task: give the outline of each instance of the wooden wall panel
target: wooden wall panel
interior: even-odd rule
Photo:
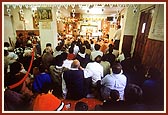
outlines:
[[[37,35],[35,36],[39,36],[39,30],[16,30],[17,37],[21,32],[25,37],[27,37],[29,32],[33,32],[33,33]]]
[[[143,63],[146,67],[150,67],[152,66],[158,68],[161,72],[163,75],[164,71],[164,43],[163,41],[159,41],[150,39],[147,39],[147,40],[144,53],[142,60],[142,65]]]
[[[124,53],[130,53],[132,44],[133,36],[131,35],[124,35],[123,39],[122,50]]]

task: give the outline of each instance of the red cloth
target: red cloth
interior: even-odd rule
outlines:
[[[67,59],[71,60],[75,59],[75,54],[71,54],[69,53],[67,57]]]
[[[37,95],[37,96],[34,101],[33,108],[34,111],[51,111],[58,110],[59,107],[59,110],[64,110],[64,103],[59,99],[52,94],[48,93],[49,94],[41,94]]]

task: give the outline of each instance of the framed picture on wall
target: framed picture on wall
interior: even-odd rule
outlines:
[[[38,7],[37,9],[39,20],[40,21],[52,21],[52,8],[50,7]]]

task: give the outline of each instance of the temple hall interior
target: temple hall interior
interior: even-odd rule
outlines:
[[[2,2],[2,87],[3,101],[2,108],[3,112],[15,111],[19,112],[24,111],[92,111],[120,111],[165,111],[165,86],[166,82],[165,78],[166,72],[165,56],[166,38],[165,28],[166,7],[164,2]]]

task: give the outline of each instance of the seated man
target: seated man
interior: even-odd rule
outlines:
[[[115,63],[112,67],[112,74],[107,74],[101,81],[101,85],[110,89],[117,90],[119,91],[120,96],[120,100],[124,100],[124,90],[126,86],[127,82],[127,77],[123,74],[122,67],[120,63]],[[108,92],[105,94],[106,91],[104,89],[104,91],[102,90],[101,94],[106,95],[105,97],[109,95],[109,92]]]
[[[67,94],[66,99],[69,99],[78,100],[84,97],[86,97],[85,87],[84,83],[85,85],[84,70],[81,70],[80,67],[80,62],[78,60],[74,60],[71,66],[71,69],[67,71],[65,71],[63,75],[63,79],[64,79],[67,91]],[[65,87],[64,85],[63,88]]]

